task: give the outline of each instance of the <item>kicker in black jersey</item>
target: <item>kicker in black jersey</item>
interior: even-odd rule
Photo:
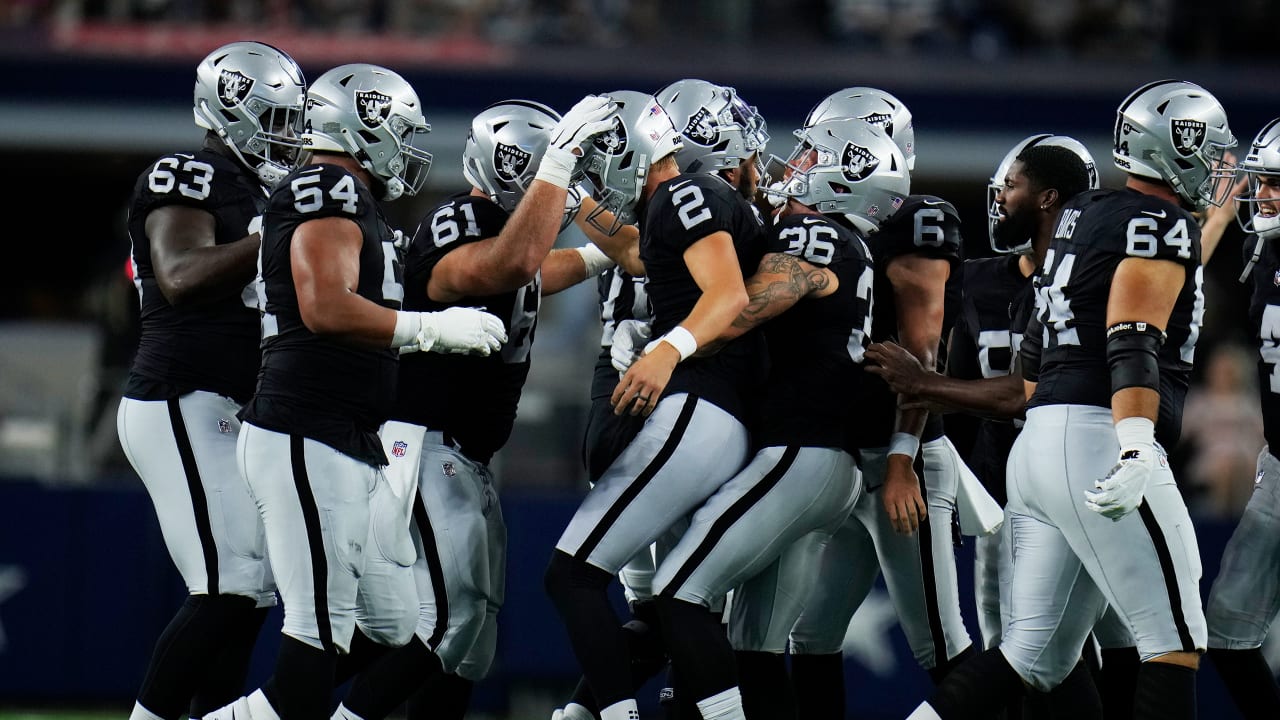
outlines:
[[[646,285],[654,315],[652,337],[660,337],[687,317],[702,294],[684,262],[683,253],[696,242],[717,232],[726,232],[732,237],[741,271],[745,278],[754,273],[763,254],[761,244],[762,228],[758,215],[738,191],[718,176],[706,174],[684,174],[661,184],[650,198],[641,227],[640,255],[647,272]],[[691,358],[678,364],[665,390],[666,394],[686,392],[708,400],[741,420],[746,417],[744,397],[763,376],[765,358],[759,332],[751,331],[728,343],[712,356]]]
[[[226,245],[248,236],[250,220],[261,213],[268,197],[255,176],[237,162],[214,150],[204,149],[192,154],[179,153],[162,157],[141,174],[135,185],[128,217],[128,230],[132,244],[131,262],[141,308],[141,336],[124,395],[137,400],[165,400],[198,390],[214,392],[244,403],[252,393],[259,363],[258,313],[251,293],[174,307],[168,303],[157,283],[144,222],[151,211],[175,204],[207,211],[215,217],[215,245]]]
[[[893,259],[907,254],[949,261],[951,268],[946,287],[947,302],[938,354],[940,367],[945,356],[944,343],[958,309],[961,279],[959,270],[963,244],[958,213],[950,203],[934,196],[912,194],[895,214],[881,225],[879,231],[869,236],[868,242],[875,265],[874,313],[872,338],[874,342],[897,341],[898,319],[893,287],[887,276],[887,267]],[[886,447],[894,426],[897,398],[880,378],[868,377],[863,385],[858,434],[860,448]],[[925,442],[939,438],[943,433],[941,418],[930,415],[921,438]]]
[[[392,232],[369,189],[344,168],[329,163],[304,166],[284,179],[272,193],[263,223],[259,293],[262,306],[262,367],[254,397],[240,417],[262,428],[311,438],[373,465],[387,464],[376,430],[388,419],[396,391],[397,351],[360,348],[313,334],[301,321],[293,279],[290,249],[296,227],[308,221],[336,217],[357,223],[363,238],[357,294],[387,308],[400,309],[403,292]]]
[[[1174,447],[1180,434],[1182,410],[1204,311],[1203,278],[1199,226],[1190,213],[1160,198],[1127,190],[1091,190],[1072,199],[1062,209],[1037,290],[1037,314],[1044,328],[1039,381],[1028,407],[1056,404],[1080,404],[1110,407],[1111,386],[1106,354],[1106,311],[1112,279],[1120,262],[1129,257],[1171,260],[1185,267],[1185,281],[1174,306],[1159,355],[1161,404],[1155,437],[1166,447]]]
[[[769,352],[770,364],[768,380],[763,388],[759,418],[752,430],[756,446],[792,445],[839,448],[856,453],[851,426],[854,415],[862,410],[858,394],[862,378],[862,355],[870,341],[874,272],[869,251],[859,233],[821,215],[803,214],[788,216],[766,233],[765,253],[788,253],[816,266],[828,268],[837,277],[838,288],[827,296],[802,298],[786,312],[762,326]]]
[[[415,234],[405,260],[405,309],[417,311],[438,311],[453,306],[482,308],[503,320],[509,339],[500,352],[488,357],[419,353],[402,357],[397,401],[392,419],[421,425],[449,434],[465,455],[485,464],[507,442],[514,423],[519,398],[530,368],[530,353],[540,301],[540,275],[518,290],[487,296],[470,296],[446,303],[432,301],[426,292],[433,269],[449,252],[464,245],[500,235],[510,215],[489,198],[462,194],[452,197],[425,215]]]

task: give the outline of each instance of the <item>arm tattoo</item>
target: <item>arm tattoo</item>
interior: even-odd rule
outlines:
[[[732,324],[738,327],[749,328],[754,327],[779,314],[812,292],[825,289],[829,284],[829,276],[820,268],[807,270],[802,267],[798,258],[784,253],[770,253],[763,258],[757,274],[786,275],[786,280],[772,280],[766,283],[749,283],[749,303]]]

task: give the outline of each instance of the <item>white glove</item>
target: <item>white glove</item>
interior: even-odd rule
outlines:
[[[621,374],[625,373],[634,361],[639,358],[651,335],[651,327],[648,323],[633,319],[627,319],[618,323],[614,331],[611,347],[611,365]]]
[[[613,100],[605,96],[588,95],[577,103],[553,128],[549,145],[543,155],[535,178],[567,189],[577,164],[584,155],[582,147],[587,140],[611,129],[615,124],[617,107]]]
[[[400,345],[401,353],[433,351],[444,354],[467,354],[487,356],[501,348],[508,338],[500,318],[476,308],[451,307],[442,311],[434,312],[401,313],[401,316],[416,316],[419,324],[411,342]],[[396,333],[400,334],[400,325],[398,321]]]
[[[1085,492],[1086,506],[1091,510],[1113,520],[1118,520],[1136,509],[1141,503],[1148,480],[1155,467],[1157,452],[1154,445],[1154,423],[1145,417],[1122,418],[1116,425],[1117,435],[1120,440],[1121,450],[1119,459],[1105,477],[1095,483],[1095,490]]]

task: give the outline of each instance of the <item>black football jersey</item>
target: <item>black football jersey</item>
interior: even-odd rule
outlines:
[[[963,285],[962,306],[951,335],[947,370],[950,376],[965,379],[993,378],[1008,375],[1013,371],[1013,358],[1021,344],[1021,337],[1033,304],[1031,279],[1022,275],[1018,255],[966,260],[962,270]],[[966,460],[972,470],[1001,505],[1005,504],[1005,467],[1009,452],[1019,430],[1013,422],[980,418],[974,444]]]
[[[959,308],[961,278],[960,267],[963,244],[958,213],[950,203],[934,196],[913,195],[867,239],[875,265],[873,341],[897,340],[898,319],[893,287],[887,276],[887,267],[894,258],[907,254],[946,260],[952,265],[946,289],[947,302],[938,355],[940,366],[945,358],[945,340]],[[858,430],[860,447],[874,448],[887,446],[894,427],[897,397],[881,379],[868,376],[862,387]],[[934,440],[943,434],[941,418],[930,415],[922,435],[922,441]]]
[[[140,341],[124,393],[126,397],[142,400],[166,400],[197,390],[214,392],[244,403],[252,393],[259,363],[258,312],[252,293],[174,307],[169,304],[158,286],[152,261],[150,240],[144,229],[149,212],[172,204],[207,210],[215,219],[215,244],[224,245],[245,238],[251,220],[262,212],[268,196],[256,177],[236,161],[208,148],[192,154],[173,154],[158,159],[137,179],[128,215],[128,230],[132,244],[131,260],[135,287],[139,294],[141,313]]]
[[[870,340],[874,270],[869,251],[859,233],[825,216],[805,214],[787,216],[766,234],[765,252],[791,254],[817,266],[826,267],[837,276],[838,287],[832,294],[818,298],[803,298],[782,315],[762,325],[771,364],[752,438],[759,446],[796,445],[808,447],[836,447],[856,452],[851,420],[860,410],[858,392],[862,377],[862,356]]]
[[[1200,228],[1190,213],[1160,198],[1125,189],[1088,191],[1075,197],[1062,209],[1037,288],[1037,314],[1043,326],[1042,354],[1038,385],[1028,407],[1056,404],[1083,404],[1110,408],[1111,385],[1106,353],[1106,309],[1114,273],[1120,262],[1129,257],[1171,260],[1185,266],[1185,281],[1174,306],[1159,355],[1161,401],[1155,436],[1165,447],[1172,448],[1180,435],[1182,410],[1204,311],[1203,274],[1201,263]]]
[[[656,340],[689,315],[702,293],[684,263],[683,254],[695,242],[721,230],[732,236],[743,277],[753,274],[762,256],[762,224],[752,206],[731,186],[718,176],[707,174],[684,174],[661,184],[650,199],[641,227],[640,254],[647,270],[646,286],[654,314],[652,336]],[[711,402],[743,421],[746,417],[745,397],[763,377],[766,359],[760,334],[754,330],[734,339],[712,356],[688,358],[676,367],[665,393],[688,392]]]
[[[430,353],[418,353],[402,356],[399,385],[393,419],[414,423],[448,434],[468,458],[485,463],[506,443],[514,425],[519,399],[530,368],[530,354],[540,302],[540,274],[518,290],[485,296],[468,296],[446,304],[429,299],[426,289],[434,268],[449,252],[464,245],[499,235],[510,215],[490,199],[461,193],[445,201],[425,215],[413,238],[405,260],[405,309],[419,311],[439,311],[452,306],[480,308],[502,319],[509,339],[499,352],[487,357]]]
[[[272,193],[263,223],[263,240],[259,258],[262,310],[262,367],[254,397],[241,413],[241,418],[263,428],[312,438],[354,458],[379,466],[387,463],[376,431],[388,419],[395,393],[398,358],[396,349],[369,349],[345,344],[310,332],[301,319],[293,280],[290,249],[295,229],[306,221],[335,217],[355,221],[362,234],[357,295],[390,309],[400,309],[402,297],[401,270],[396,258],[392,232],[369,189],[344,168],[329,163],[302,167],[284,179]]]
[[[615,266],[603,272],[597,279],[602,327],[601,342],[602,350],[598,357],[594,370],[591,391],[592,401],[610,397],[620,376],[613,367],[610,351],[613,340],[613,335],[618,323],[630,319],[649,321],[653,317],[643,277],[636,277]]]
[[[1280,457],[1280,249],[1274,241],[1266,241],[1264,245],[1262,255],[1251,271],[1253,290],[1250,307],[1250,321],[1259,345],[1258,381],[1264,425],[1264,433],[1270,452]],[[1251,236],[1245,243],[1246,256],[1251,256],[1255,242]]]

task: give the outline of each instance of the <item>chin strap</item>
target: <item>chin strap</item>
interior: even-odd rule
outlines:
[[[1265,240],[1259,235],[1256,239],[1255,245],[1250,259],[1246,262],[1242,272],[1237,281],[1245,284],[1248,280],[1252,269],[1260,259],[1264,248]]]

